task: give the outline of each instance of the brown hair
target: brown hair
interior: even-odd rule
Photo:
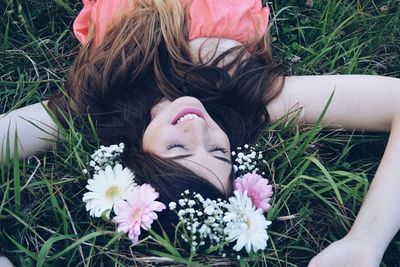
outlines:
[[[50,100],[50,108],[62,119],[61,113],[69,112],[93,120],[101,143],[106,145],[124,142],[126,147],[122,157],[123,163],[134,172],[139,183],[150,183],[160,194],[161,201],[165,203],[179,199],[180,193],[187,189],[200,193],[206,198],[225,198],[233,189],[228,187],[224,195],[214,186],[188,169],[174,162],[143,151],[142,140],[144,132],[151,119],[150,109],[163,98],[171,100],[184,96],[193,96],[201,101],[211,116],[228,135],[232,148],[255,141],[259,133],[268,123],[269,119],[266,106],[279,92],[283,84],[277,85],[279,73],[276,65],[273,61],[267,36],[259,42],[236,48],[230,49],[211,62],[196,65],[191,62],[184,11],[177,0],[137,0],[134,7],[126,12],[119,20],[110,25],[103,42],[96,48],[93,44],[93,33],[91,39],[82,49],[68,73],[66,87],[69,97],[58,95]],[[167,229],[171,221],[176,220],[172,213],[164,211],[159,218]],[[222,68],[217,66],[226,56],[235,52],[240,56]],[[249,48],[254,52],[246,59],[242,57]]]

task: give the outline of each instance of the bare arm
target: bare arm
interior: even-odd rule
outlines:
[[[283,116],[294,107],[302,108],[303,113],[300,123],[314,123],[321,114],[333,91],[334,95],[331,103],[323,121],[326,126],[333,128],[342,128],[350,130],[384,131],[388,132],[395,117],[400,111],[400,79],[380,76],[356,75],[323,75],[319,76],[295,76],[286,78],[285,85],[282,92],[267,108],[273,120],[278,119]]]
[[[9,112],[10,113],[0,115],[0,163],[2,158],[4,158],[6,151],[7,136],[9,132],[9,136],[11,151],[11,157],[13,154],[13,149],[15,141],[15,129],[17,133],[19,145],[19,158],[25,158],[39,153],[49,149],[51,145],[49,140],[54,139],[56,132],[56,125],[48,114],[43,105],[47,105],[47,101],[31,105]]]
[[[331,94],[335,90],[334,95],[323,122],[329,127],[375,131],[391,131],[390,138],[383,157],[358,215],[349,233],[342,239],[334,243],[315,257],[309,266],[365,266],[378,266],[388,244],[400,228],[400,199],[398,195],[400,188],[400,130],[400,79],[377,76],[351,75],[333,75],[331,76],[310,76],[288,77],[281,95],[275,99],[268,109],[274,119],[278,119],[294,106],[304,109],[300,123],[313,123],[319,117]]]

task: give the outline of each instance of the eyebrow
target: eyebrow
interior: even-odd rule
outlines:
[[[186,154],[184,155],[180,155],[172,157],[168,157],[168,159],[176,160],[183,159],[193,156],[193,154]],[[226,163],[232,164],[232,162],[226,158],[217,156],[215,155],[211,156]]]

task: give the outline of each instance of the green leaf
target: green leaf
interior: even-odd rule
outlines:
[[[49,261],[52,261],[62,256],[71,250],[79,246],[83,243],[90,240],[102,235],[106,234],[106,232],[93,232],[77,240],[73,243],[58,253],[50,257]]]
[[[41,267],[44,265],[47,255],[48,255],[53,244],[58,241],[68,239],[73,237],[73,235],[65,235],[61,236],[58,236],[52,237],[45,242],[42,246],[38,254],[37,265],[35,266],[40,267]]]
[[[184,264],[190,266],[203,266],[202,264],[195,262],[189,260],[181,257],[182,256],[177,256],[162,252],[154,250],[148,250],[153,254],[162,257],[168,258],[178,263]]]
[[[340,193],[337,185],[330,174],[327,170],[316,158],[312,157],[307,157],[307,159],[308,159],[316,165],[323,173],[327,179],[327,180],[331,186],[335,193],[336,197],[342,207],[344,204],[343,200]]]
[[[21,244],[14,239],[6,233],[4,233],[11,242],[15,245],[17,249],[24,253],[28,256],[36,261],[37,259],[37,257],[35,253],[26,248]]]
[[[150,234],[158,241],[160,245],[161,245],[170,253],[174,256],[177,257],[182,257],[178,250],[175,247],[171,242],[168,237],[165,238],[159,235],[154,231],[150,229],[149,230]]]

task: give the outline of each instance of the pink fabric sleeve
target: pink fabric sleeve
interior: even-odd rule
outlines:
[[[267,7],[263,8],[260,0],[180,0],[181,4],[185,6],[191,3],[188,16],[189,24],[189,40],[201,37],[212,37],[232,39],[244,43],[260,39],[265,33],[268,27],[269,11]],[[83,0],[84,7],[75,20],[73,26],[73,30],[76,37],[83,45],[87,42],[89,31],[92,23],[95,28],[94,44],[99,44],[104,37],[107,27],[118,14],[121,14],[131,7],[134,0]]]
[[[75,20],[73,24],[73,31],[76,37],[82,44],[86,44],[89,33],[89,28],[92,23],[95,28],[95,33],[94,42],[97,46],[103,39],[108,26],[112,21],[116,17],[124,12],[132,6],[132,0],[83,0],[83,8],[78,15]]]
[[[263,8],[260,0],[193,0],[189,10],[189,40],[201,37],[212,37],[232,39],[245,44],[249,42],[261,39],[267,30],[269,19],[269,11],[268,7]]]

